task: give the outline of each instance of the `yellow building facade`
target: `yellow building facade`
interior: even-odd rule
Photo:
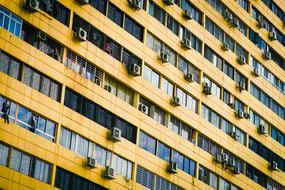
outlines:
[[[107,189],[128,190],[134,189],[175,190],[208,189],[231,190],[281,190],[285,189],[285,38],[285,1],[279,0],[127,0],[0,0],[0,116],[0,190],[25,189],[103,190]]]

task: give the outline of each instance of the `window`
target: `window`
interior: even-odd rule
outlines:
[[[78,134],[67,129],[63,127],[61,129],[61,135],[60,144],[69,149],[85,157],[89,156],[94,158],[94,154],[95,154],[95,158],[97,163],[104,166],[109,166],[112,162],[112,166],[118,174],[128,178],[131,179],[132,175],[132,163],[129,161],[121,157],[98,145],[95,146],[95,143],[85,138]]]
[[[165,16],[166,14],[163,9],[162,9],[158,6],[151,0],[149,2],[149,14],[154,17],[164,25],[165,21]]]
[[[119,98],[124,101],[131,105],[133,104],[133,94],[134,94],[133,90],[132,90],[123,84],[110,77],[109,75],[105,75],[104,87],[107,91],[109,89],[105,86],[107,86],[111,87],[111,93]]]
[[[283,81],[282,81],[277,77],[269,70],[263,65],[253,57],[251,55],[250,64],[251,66],[259,72],[262,77],[273,85],[273,86],[284,94],[285,94],[285,85]],[[271,80],[271,78],[274,78],[274,80]]]
[[[90,5],[92,6],[103,14],[105,15],[106,13],[106,9],[107,1],[105,0],[89,0]]]
[[[142,41],[143,41],[143,32],[144,28],[140,25],[131,19],[130,18],[129,16],[125,15],[124,29],[129,33],[139,40]]]
[[[10,56],[2,51],[0,53],[0,71],[1,71],[18,80],[22,79],[21,78],[22,63],[21,63]]]
[[[155,87],[159,88],[160,77],[159,74],[146,65],[144,65],[144,79],[148,81],[154,85]]]
[[[251,87],[250,93],[261,102],[275,113],[284,120],[285,120],[285,113],[284,108],[268,95],[264,92],[258,87],[253,83],[252,82],[250,83]]]
[[[118,60],[120,59],[121,46],[113,40],[111,38],[107,37],[106,36],[106,40],[104,46],[104,50],[105,52],[113,57]]]
[[[31,25],[27,23],[23,23],[22,31],[22,35],[21,38],[26,42],[33,46],[47,55],[51,57],[59,62],[62,62],[63,54],[63,46],[57,42],[47,35],[45,40],[39,38],[35,38],[35,36],[38,34],[36,33],[43,32],[35,28]]]
[[[192,48],[198,52],[201,53],[202,51],[202,41],[195,35],[186,28],[185,27],[181,25],[180,27],[179,36],[182,39],[189,39],[191,42],[191,48]]]
[[[154,184],[156,175],[150,171],[140,166],[139,165],[137,169],[136,182],[148,188],[153,190],[155,184]]]
[[[173,97],[174,89],[174,85],[166,79],[163,77],[161,79],[161,87],[162,91],[169,95],[169,96]]]
[[[202,16],[203,16],[202,12],[191,4],[190,3],[189,1],[185,0],[181,0],[181,5],[180,5],[183,10],[190,10],[192,15],[193,19],[201,25],[202,25]]]
[[[169,189],[178,190],[182,190],[182,188],[161,177],[144,168],[138,165],[136,182],[150,189],[155,190],[164,190]]]
[[[50,141],[54,142],[55,138],[56,124],[48,119],[45,118],[24,107],[9,100],[7,100],[7,102],[10,107],[10,109],[8,113],[9,116],[9,120],[15,121],[17,125],[18,125],[28,130],[41,136]],[[2,97],[0,97],[0,102],[1,106],[6,99]]]
[[[259,184],[265,188],[272,189],[271,187],[274,185],[276,190],[280,190],[284,189],[284,186],[283,186],[274,180],[270,178],[260,171],[254,167],[249,164],[246,164],[246,176],[255,182]]]
[[[17,125],[18,125],[35,133],[47,139],[54,142],[55,138],[56,124],[53,122],[40,116],[33,112],[19,105],[18,104],[18,108]]]
[[[169,15],[167,15],[167,25],[168,29],[170,29],[174,34],[178,35],[179,25],[179,24],[174,18]]]
[[[1,154],[0,161],[0,165],[4,166],[6,167],[7,165],[9,153],[9,147],[3,144],[0,144],[0,156]]]
[[[239,109],[240,110],[244,112],[246,112],[246,105],[242,102],[236,98],[235,97],[234,104],[234,108],[237,113]]]
[[[9,166],[10,168],[23,174],[32,177],[41,181],[45,183],[50,183],[51,169],[51,164],[48,163],[37,158],[33,156],[28,155],[25,153],[16,149],[12,148],[11,157],[12,157],[10,161]]]
[[[217,84],[207,77],[205,76],[203,76],[203,82],[208,84],[211,88],[211,92],[212,94],[220,99],[221,99],[221,89]]]
[[[218,176],[206,168],[200,165],[199,168],[199,180],[200,180],[209,185],[215,189],[219,188],[218,187]]]
[[[178,86],[176,89],[176,95],[180,100],[182,105],[188,108],[192,111],[196,113],[197,113],[198,109],[197,111],[197,104],[198,104],[197,100],[190,95],[188,94],[180,88]]]
[[[159,40],[151,34],[148,31],[147,35],[146,40],[147,38],[147,46],[157,53],[159,56],[162,51],[162,45],[163,45],[161,41]]]
[[[159,107],[148,100],[147,100],[141,96],[140,97],[140,103],[146,105],[148,107],[148,111],[147,115],[155,120],[159,123],[165,126],[167,126],[167,120],[166,116],[167,118],[166,112]]]
[[[231,106],[232,102],[233,104],[232,100],[231,95],[228,91],[224,89],[223,92],[223,99],[224,103],[225,103],[230,106]]]
[[[66,59],[66,63],[65,63],[68,68],[78,73],[82,76],[100,86],[102,85],[103,79],[103,71],[93,64],[82,58],[69,50],[67,50]]]
[[[75,190],[79,189],[84,190],[95,190],[93,189],[100,190],[107,190],[107,189],[97,184],[70,172],[66,170],[59,167],[57,167],[56,170],[55,183],[55,187],[59,188],[63,190]]]
[[[249,2],[246,0],[237,0],[237,3],[247,12],[249,12]]]
[[[174,150],[172,150],[172,161],[177,163],[179,167],[179,169],[180,169],[185,172],[193,176],[195,176],[195,171],[196,163],[192,160],[183,155],[178,152]]]
[[[200,71],[188,62],[187,60],[180,56],[178,56],[178,66],[177,66],[179,70],[180,70],[185,74],[189,73],[188,72],[192,74],[194,79],[194,82],[195,80],[198,84],[200,81]]]
[[[65,92],[65,96],[64,105],[83,115],[88,118],[98,123],[104,127],[110,130],[113,126],[112,125],[112,121],[116,121],[117,118],[126,123],[126,131],[128,131],[128,133],[122,133],[122,136],[128,140],[134,143],[136,142],[136,127],[124,120],[115,115],[109,111],[98,105],[92,102],[88,99],[81,95],[75,92],[68,88],[66,88]]]
[[[285,162],[283,158],[282,158],[271,150],[250,136],[249,139],[249,148],[254,152],[266,160],[270,163],[273,161],[276,161],[278,164],[278,168],[279,168],[283,171],[285,171]]]
[[[108,18],[110,19],[118,25],[122,27],[123,21],[123,12],[116,7],[111,3],[109,1],[108,12]]]
[[[60,100],[61,93],[60,95],[61,89],[61,85],[60,85],[56,82],[55,81],[48,78],[42,74],[41,74],[35,70],[30,67],[26,66],[24,66],[24,80],[23,82],[27,85],[39,91],[57,101],[61,101]]]
[[[36,160],[35,163],[34,176],[33,176],[34,178],[44,182],[47,183],[49,183],[50,179],[50,172],[51,174],[50,169],[51,171],[50,165],[40,160]]]
[[[183,137],[184,139],[189,140],[189,141],[194,143],[194,129],[193,129],[177,118],[171,115],[170,120],[170,129],[175,133]]]
[[[98,145],[96,145],[95,148],[95,153],[96,151],[95,158],[98,163],[99,164],[105,166],[110,166],[111,162],[112,153],[108,150],[107,150],[104,148]]]
[[[112,160],[112,166],[117,174],[121,175],[129,179],[133,178],[132,177],[132,162],[129,161],[113,153]]]
[[[170,150],[171,152],[170,148],[158,141],[157,150],[157,156],[162,159],[168,162],[170,161]]]
[[[70,10],[68,9],[63,5],[56,1],[50,0],[40,0],[39,3],[39,5],[40,9],[46,12],[57,20],[63,24],[67,26],[69,26],[70,12]]]
[[[22,19],[14,14],[8,10],[0,6],[0,27],[2,27],[9,31],[11,33],[19,37],[21,36],[22,24],[23,23]]]
[[[149,136],[145,133],[141,131],[140,130],[139,146],[144,149],[153,154],[157,153],[156,152],[156,140]]]

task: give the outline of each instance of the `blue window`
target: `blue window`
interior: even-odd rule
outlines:
[[[158,153],[157,153],[159,158],[160,158],[168,162],[169,162],[170,158],[170,148],[159,142],[158,143]]]
[[[20,18],[14,14],[7,10],[2,7],[0,7],[0,27],[2,27],[4,28],[13,34],[19,37],[20,37],[21,33],[22,25],[23,22],[21,18]]]
[[[152,138],[143,132],[140,132],[140,135],[139,146],[144,149],[153,154],[155,154],[156,150],[156,140]]]

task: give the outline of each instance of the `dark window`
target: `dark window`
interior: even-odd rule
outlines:
[[[79,190],[77,189],[86,190],[107,190],[107,189],[86,179],[79,176],[59,167],[56,168],[55,187],[59,188],[63,190]]]
[[[7,54],[2,51],[0,51],[0,71],[1,71],[18,80],[22,79],[21,78],[22,63],[16,60]]]
[[[158,6],[152,1],[150,0],[149,3],[149,14],[154,17],[164,25],[165,21],[165,16],[166,14],[163,9],[162,9]]]
[[[110,19],[118,25],[122,27],[123,19],[123,12],[113,5],[114,4],[109,3],[108,12],[108,18]]]
[[[177,35],[178,35],[179,25],[179,24],[174,18],[169,15],[167,15],[167,26],[171,31]]]
[[[104,127],[110,130],[112,129],[113,125],[114,125],[121,129],[122,131],[122,137],[123,137],[130,141],[134,143],[136,143],[136,134],[137,132],[136,127],[124,120],[115,115],[109,111],[98,105],[92,102],[88,99],[81,95],[75,92],[68,88],[66,88],[65,92],[65,96],[64,105],[68,107],[90,119],[98,123]]]
[[[105,15],[106,13],[106,9],[107,1],[105,0],[89,0],[90,5],[92,6],[103,14]]]
[[[143,27],[131,19],[130,20],[129,16],[125,15],[125,19],[124,28],[125,30],[136,38],[141,41],[143,40]]]
[[[57,1],[53,0],[40,0],[40,9],[44,10],[46,12],[62,23],[67,26],[69,26],[70,12],[71,11]]]

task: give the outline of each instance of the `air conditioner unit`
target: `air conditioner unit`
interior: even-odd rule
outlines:
[[[103,173],[103,177],[107,179],[115,179],[115,177],[116,179],[115,172],[114,168],[110,167],[111,166],[106,166],[106,168],[104,172]]]
[[[81,4],[88,4],[89,2],[89,0],[76,0]]]
[[[233,157],[229,159],[229,166],[231,167],[235,167],[236,163],[235,158],[234,159]]]
[[[221,153],[217,153],[215,159],[216,162],[219,163],[223,163],[222,156],[222,154]]]
[[[87,160],[86,165],[90,167],[91,168],[96,168],[96,160],[95,159],[91,157],[87,157]]]
[[[253,75],[256,76],[260,76],[260,72],[258,67],[255,67],[252,72]]]
[[[175,96],[174,96],[171,103],[176,106],[181,106],[181,101],[179,97]]]
[[[160,60],[161,59],[163,63],[165,63],[169,62],[169,55],[167,53],[163,52],[161,52],[160,56]]]
[[[99,78],[95,78],[94,80],[95,84],[97,84],[99,86],[103,85],[102,84],[102,82]]]
[[[82,41],[86,41],[87,39],[87,32],[83,29],[80,27],[76,28],[75,28],[74,32],[74,36],[77,40]]]
[[[241,92],[242,91],[246,89],[246,87],[245,82],[241,80],[240,82],[239,80],[238,87]]]
[[[232,22],[233,20],[233,16],[231,12],[227,9],[226,9],[224,13],[224,17],[228,22]]]
[[[262,28],[266,27],[265,26],[265,20],[263,18],[259,18],[261,19],[258,19],[257,23],[257,27]]]
[[[221,155],[222,159],[222,163],[227,163],[229,158],[228,155],[229,154],[223,153]]]
[[[192,82],[194,81],[194,77],[192,73],[191,72],[187,72],[184,76],[184,77],[187,81]]]
[[[109,84],[105,84],[104,87],[104,89],[108,91],[110,94],[112,89],[112,88]]]
[[[242,65],[246,64],[246,57],[242,55],[241,54],[238,58],[238,62],[241,66]]]
[[[235,107],[235,106],[233,102],[232,101],[228,104],[233,110]]]
[[[239,119],[243,119],[244,117],[244,112],[243,111],[239,109],[237,112],[235,112],[236,117]]]
[[[260,134],[266,134],[267,133],[265,124],[259,124],[258,131]]]
[[[273,30],[274,31],[270,31],[268,35],[269,39],[272,41],[277,39],[277,33]]]
[[[174,4],[174,0],[164,0],[162,1],[168,5],[173,5]]]
[[[39,1],[37,0],[26,0],[25,5],[25,7],[31,11],[38,11],[39,9]]]
[[[266,50],[263,54],[263,57],[268,60],[271,59],[271,52],[267,50],[267,52]]]
[[[237,131],[231,131],[230,136],[236,140],[237,141],[239,137],[237,133],[235,132]]]
[[[115,127],[113,127],[111,131],[109,139],[114,141],[115,142],[121,141],[122,139],[121,134],[121,130],[119,128]]]
[[[280,171],[280,169],[278,167],[278,163],[276,161],[272,161],[270,165],[271,165],[271,170],[274,171]]]
[[[187,9],[189,10],[184,10],[183,15],[184,18],[188,20],[190,20],[194,17],[192,17],[192,13],[191,10]]]
[[[249,119],[249,113],[245,112],[243,112],[243,116],[245,119]]]
[[[190,39],[185,38],[185,40],[184,38],[181,42],[183,48],[187,49],[191,49],[191,43]]]
[[[149,109],[147,105],[140,103],[139,106],[139,110],[145,114],[148,115],[149,113]]]
[[[235,17],[233,19],[232,25],[237,28],[238,26],[239,28],[239,19]]]
[[[129,4],[129,5],[135,9],[141,9],[141,0],[128,0]]]
[[[168,172],[173,173],[177,173],[178,171],[178,164],[176,162],[170,161],[169,165],[167,169]]]
[[[38,31],[37,34],[36,34],[38,39],[42,41],[45,41],[46,39],[46,34],[44,32],[40,31]]]
[[[207,95],[211,95],[212,94],[210,85],[208,83],[204,82],[203,83],[203,93],[205,93]]]
[[[234,167],[231,168],[231,172],[234,174],[240,174],[241,173],[239,167],[234,166]]]
[[[222,48],[224,51],[228,51],[229,49],[229,45],[225,42],[223,42],[222,47]]]
[[[141,66],[135,63],[131,63],[128,68],[129,73],[130,73],[135,76],[140,76],[141,74]]]

